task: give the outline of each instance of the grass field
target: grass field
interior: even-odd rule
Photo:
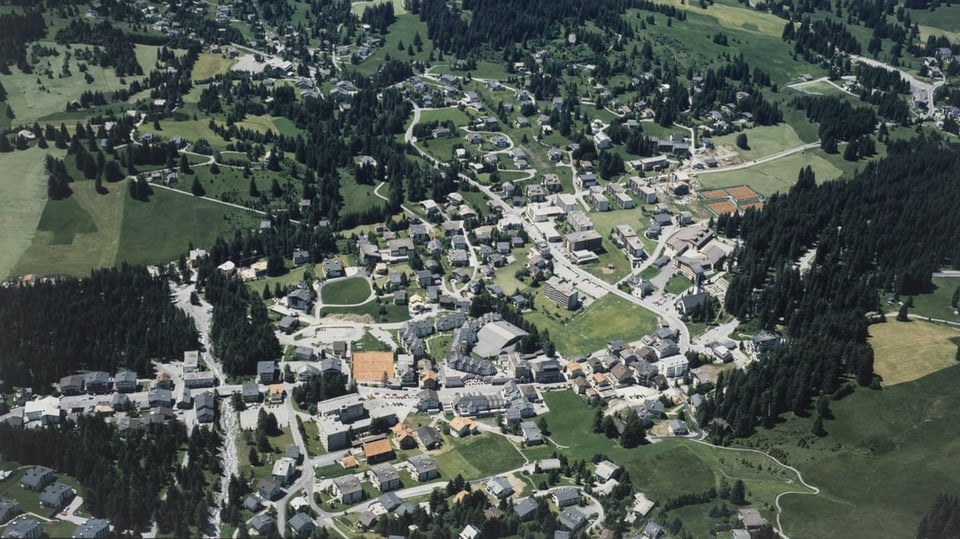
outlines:
[[[749,502],[770,519],[771,514],[764,509],[781,491],[797,489],[795,475],[763,455],[736,451],[725,448],[717,448],[691,441],[670,439],[632,449],[624,449],[601,435],[592,432],[593,410],[581,398],[569,391],[545,393],[544,399],[551,411],[545,416],[556,443],[570,447],[562,451],[571,459],[585,458],[588,462],[596,455],[602,454],[628,471],[635,488],[661,503],[667,498],[686,493],[699,493],[718,485],[722,479],[731,484],[737,479],[743,480],[747,487]],[[695,523],[684,521],[692,530],[708,527],[708,518],[705,511],[697,516],[702,522]],[[668,512],[666,522],[675,518],[673,512]]]
[[[268,115],[247,115],[242,121],[236,122],[237,127],[255,131],[260,133],[264,133],[271,131],[275,134],[279,133],[279,129],[274,121],[275,119]]]
[[[388,34],[384,37],[383,46],[377,48],[365,59],[360,64],[350,67],[365,75],[372,75],[384,64],[387,56],[404,61],[420,61],[426,63],[433,48],[428,36],[427,25],[416,16],[396,9],[397,4],[401,4],[402,0],[393,0],[397,17],[396,22],[390,26]],[[407,47],[412,46],[415,33],[419,33],[423,42],[421,51],[417,52],[414,46],[414,56],[408,55]],[[404,50],[398,50],[401,42]]]
[[[0,174],[0,254],[0,280],[8,277],[22,254],[29,248],[42,215],[46,201],[46,177],[44,169],[44,155],[40,150],[32,149],[27,151],[20,151],[0,155],[0,165],[4,170],[17,171],[17,174]],[[50,149],[50,154],[61,157],[64,152]]]
[[[488,433],[484,433],[463,439],[447,437],[445,447],[435,457],[441,476],[446,479],[451,479],[460,474],[467,480],[473,480],[493,475],[500,472],[518,467],[524,463],[524,459],[511,442],[499,435]]]
[[[836,95],[845,96],[849,95],[835,85],[823,80],[818,80],[791,88],[793,90],[800,93],[819,95]]]
[[[887,323],[870,325],[870,343],[874,350],[875,358],[875,371],[882,377],[885,387],[915,380],[937,371],[956,364],[955,355],[960,342],[960,329],[919,321],[899,322],[894,320],[894,316],[889,316]]]
[[[841,176],[843,171],[838,168],[825,158],[818,154],[819,150],[797,153],[778,159],[740,170],[721,172],[714,174],[701,174],[697,178],[703,189],[713,189],[745,184],[762,195],[769,196],[776,192],[786,192],[796,181],[800,169],[805,166],[809,166],[813,169],[818,183],[835,179]]]
[[[539,328],[548,330],[559,352],[564,355],[569,356],[588,354],[605,347],[608,341],[618,339],[630,342],[655,330],[657,321],[654,314],[619,297],[612,294],[607,294],[585,309],[574,314],[572,319],[562,322],[540,310],[528,313],[523,316]],[[537,293],[537,299],[542,301],[542,294]]]
[[[866,537],[887,538],[912,537],[921,518],[939,493],[960,493],[960,471],[954,464],[960,452],[960,440],[956,435],[956,426],[960,418],[960,394],[955,390],[960,381],[960,369],[951,367],[916,380],[875,391],[863,389],[840,401],[830,402],[835,419],[826,421],[827,437],[818,439],[809,434],[813,419],[792,417],[772,430],[760,432],[746,442],[752,447],[781,451],[788,464],[798,467],[807,482],[822,489],[820,496],[789,496],[781,499],[783,531],[791,537]]]
[[[369,284],[365,278],[359,277],[354,277],[326,283],[320,290],[321,299],[324,304],[335,305],[349,305],[364,302],[368,299],[371,293],[371,289]]]
[[[95,193],[93,181],[78,181],[73,184],[74,193],[68,199],[47,202],[30,246],[16,264],[14,272],[18,274],[28,273],[85,275],[93,268],[113,266],[118,263],[149,264],[174,260],[181,253],[185,253],[191,241],[198,246],[211,246],[218,235],[225,235],[238,228],[251,228],[259,219],[253,214],[189,196],[160,189],[146,203],[130,199],[125,183],[107,184],[108,193],[102,195]]]
[[[200,53],[191,73],[191,80],[205,80],[213,77],[219,74],[226,73],[236,61],[220,54],[206,53]]]
[[[732,133],[714,138],[714,144],[718,146],[725,145],[736,149],[743,161],[755,159],[795,147],[800,146],[804,144],[791,126],[785,123],[771,126],[759,126],[741,132],[748,137],[748,151],[736,148],[735,143],[736,137],[740,134]]]
[[[951,303],[954,291],[960,286],[960,277],[933,277],[933,283],[935,287],[934,293],[918,295],[913,298],[914,308],[910,310],[911,314],[951,321],[960,321],[960,316],[956,315]]]

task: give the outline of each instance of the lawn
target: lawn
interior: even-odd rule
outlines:
[[[241,121],[236,122],[237,127],[246,129],[261,133],[272,132],[275,134],[279,133],[279,129],[275,122],[275,118],[268,115],[248,115]]]
[[[226,73],[236,61],[220,54],[208,53],[200,53],[191,73],[191,79],[195,81],[208,79],[220,74]]]
[[[676,295],[680,295],[692,286],[693,284],[691,280],[683,274],[677,273],[667,283],[665,287],[666,292]]]
[[[740,133],[733,133],[713,138],[715,146],[729,146],[736,149],[743,161],[755,159],[799,146],[804,144],[792,127],[785,123],[771,126],[760,126],[745,130],[741,133],[748,137],[748,150],[743,150],[735,146],[735,142]]]
[[[350,67],[361,74],[369,76],[375,74],[380,67],[385,63],[386,56],[403,61],[419,61],[427,64],[433,47],[428,37],[427,25],[416,16],[402,11],[398,11],[395,6],[396,22],[390,26],[388,33],[384,38],[382,47],[378,47],[365,59],[359,64]],[[407,47],[413,45],[414,36],[418,32],[423,42],[421,52],[417,51],[416,47],[413,48],[413,56],[408,55]],[[401,42],[404,50],[399,50]],[[395,0],[394,5],[402,2]]]
[[[915,380],[937,371],[957,364],[955,357],[960,341],[960,329],[943,326],[921,321],[898,322],[890,315],[887,323],[870,325],[870,343],[874,350],[875,358],[874,371],[882,377],[885,387]]]
[[[573,318],[566,318],[555,311],[543,309],[542,305],[538,305],[538,309],[523,316],[538,327],[549,331],[559,353],[569,357],[588,354],[605,347],[610,340],[621,339],[628,342],[636,340],[656,329],[657,317],[652,313],[613,294],[607,294],[580,312],[565,314]],[[538,293],[536,299],[542,302],[543,296]]]
[[[960,471],[955,465],[960,449],[955,427],[960,419],[960,394],[955,390],[960,381],[960,369],[951,367],[919,379],[874,391],[859,388],[854,395],[830,404],[836,419],[827,421],[825,426],[828,436],[819,440],[809,434],[812,418],[790,418],[770,431],[762,431],[746,442],[751,446],[781,452],[788,463],[798,468],[807,482],[822,489],[820,496],[789,496],[781,499],[783,531],[791,537],[912,537],[918,523],[939,493],[960,493]]]
[[[353,341],[351,347],[353,350],[370,352],[377,351],[390,351],[390,348],[387,344],[380,340],[367,330],[359,340]]]
[[[706,174],[700,173],[697,178],[703,190],[714,189],[739,185],[748,185],[755,191],[765,196],[769,196],[776,192],[786,192],[796,181],[799,171],[802,167],[809,166],[813,169],[818,182],[833,180],[841,176],[843,171],[835,166],[825,158],[817,154],[819,150],[797,153],[778,159],[739,170],[721,172],[713,174]]]
[[[261,219],[260,215],[180,193],[156,189],[149,202],[141,202],[126,198],[123,215],[123,225],[116,259],[116,263],[147,264],[169,261],[186,252],[190,243],[197,247],[210,248],[218,236],[232,237],[234,230],[251,230]],[[125,192],[125,187],[117,187]]]
[[[17,171],[17,174],[0,174],[0,254],[0,280],[7,278],[16,265],[20,257],[30,246],[44,211],[46,200],[46,175],[44,169],[44,155],[38,150],[33,149],[26,151],[18,151],[0,155],[0,165],[4,170]],[[52,155],[62,157],[63,152],[58,150],[49,150]]]
[[[352,277],[325,283],[320,290],[321,299],[324,304],[335,305],[349,305],[366,302],[372,292],[369,284],[365,278],[361,277]]]
[[[951,304],[953,294],[960,285],[960,277],[934,277],[933,282],[935,289],[932,293],[918,295],[913,298],[914,308],[909,311],[912,314],[950,321],[960,321],[960,319]]]
[[[490,433],[484,433],[463,439],[447,437],[445,446],[441,453],[435,456],[436,461],[442,477],[449,480],[460,474],[467,480],[474,480],[486,477],[521,466],[525,461],[512,443],[502,436]]]
[[[826,81],[821,80],[799,85],[791,88],[794,91],[806,94],[821,95],[840,95],[842,96],[849,95],[837,86]]]

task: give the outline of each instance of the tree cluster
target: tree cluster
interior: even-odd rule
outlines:
[[[265,306],[258,296],[242,282],[215,271],[205,282],[206,299],[213,304],[211,335],[214,351],[220,359],[225,373],[232,375],[246,375],[255,374],[257,361],[276,359],[281,355],[281,349]]]
[[[0,370],[9,384],[42,389],[63,376],[79,370],[101,370],[113,373],[123,367],[137,372],[142,376],[152,372],[151,360],[162,360],[182,356],[183,351],[198,348],[198,336],[192,320],[172,303],[166,275],[151,276],[145,268],[124,265],[119,268],[96,270],[87,278],[60,278],[52,281],[44,280],[32,286],[0,287],[0,324],[4,329],[5,338],[0,340]]]
[[[854,178],[816,186],[812,171],[804,169],[789,194],[771,197],[763,212],[746,212],[740,232],[745,244],[734,262],[736,270],[724,301],[727,310],[742,320],[757,320],[761,327],[786,326],[789,340],[763,361],[721,377],[704,415],[705,425],[711,418],[723,418],[732,430],[714,430],[716,435],[748,436],[758,424],[770,426],[779,414],[790,410],[804,415],[817,395],[838,393],[845,375],[853,375],[862,386],[873,384],[873,351],[867,343],[867,312],[880,310],[878,291],[887,291],[908,295],[932,290],[932,273],[942,266],[960,267],[960,195],[950,185],[960,151],[929,138],[891,144],[889,158],[870,164]],[[803,277],[793,264],[813,244],[818,246],[813,265]]]

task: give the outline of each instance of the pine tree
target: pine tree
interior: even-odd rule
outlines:
[[[200,197],[205,195],[205,190],[197,177],[194,177],[191,188],[192,195]]]
[[[823,417],[818,415],[815,420],[812,426],[811,431],[813,434],[819,437],[827,436],[827,433],[824,428]]]
[[[737,480],[734,484],[731,490],[730,497],[731,502],[739,505],[743,505],[747,503],[745,496],[746,495],[744,482],[741,480]]]

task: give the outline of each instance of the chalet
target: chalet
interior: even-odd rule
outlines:
[[[708,294],[702,292],[681,297],[676,301],[675,306],[677,310],[685,318],[702,306],[708,301]]]
[[[22,512],[19,502],[15,500],[6,498],[0,498],[0,524],[5,523]]]
[[[425,482],[439,477],[439,471],[436,463],[432,456],[425,455],[416,455],[407,460],[412,470],[411,475],[419,482]]]
[[[775,349],[781,344],[781,337],[777,334],[766,330],[762,330],[748,340],[746,346],[749,351],[758,354],[765,353]]]
[[[258,385],[254,383],[243,385],[241,389],[241,397],[244,403],[254,403],[259,402],[261,398],[261,394]]]
[[[336,258],[328,258],[323,260],[321,267],[323,272],[324,278],[329,279],[343,277],[345,274],[344,266],[340,260]]]
[[[261,514],[253,517],[250,521],[250,527],[259,535],[263,536],[268,534],[271,530],[273,526],[273,522],[269,516],[265,514]]]
[[[527,521],[535,518],[538,507],[536,501],[529,497],[526,497],[519,500],[514,504],[513,508],[521,522]]]
[[[277,372],[277,364],[273,361],[259,361],[257,364],[257,369],[258,383],[265,385],[273,384],[276,380]]]
[[[332,488],[335,497],[341,500],[342,504],[352,504],[361,500],[363,495],[362,487],[359,480],[353,475],[334,478]]]
[[[21,477],[20,482],[20,487],[30,491],[40,492],[48,485],[54,481],[54,473],[52,469],[42,466],[32,466],[25,471]]]
[[[382,492],[394,490],[401,486],[399,474],[396,468],[391,463],[383,463],[371,466],[369,473],[372,485]]]
[[[288,522],[291,528],[298,536],[307,537],[311,535],[316,528],[316,522],[306,513],[301,512],[292,516]]]
[[[84,375],[77,374],[66,376],[60,379],[60,392],[64,395],[79,395],[83,393],[84,387]]]
[[[123,371],[117,373],[114,378],[114,386],[117,392],[126,393],[130,393],[136,391],[138,387],[137,377],[137,373],[132,371]]]
[[[430,450],[438,448],[442,443],[442,439],[439,432],[435,428],[428,426],[417,428],[416,435],[424,449],[425,450]]]
[[[551,492],[551,497],[556,505],[561,508],[577,504],[580,498],[579,493],[577,490],[571,487],[564,487],[562,488],[557,488]]]
[[[488,480],[485,485],[490,494],[499,499],[507,498],[513,494],[513,487],[507,478],[503,476],[495,476]]]
[[[2,538],[14,538],[35,539],[40,538],[43,532],[40,522],[33,518],[25,516],[21,516],[8,524],[4,530]]]
[[[543,434],[537,424],[531,421],[527,421],[520,423],[521,434],[525,444],[528,446],[542,444],[544,440]]]
[[[577,509],[569,508],[562,511],[556,521],[563,527],[572,532],[576,532],[582,528],[587,524],[587,517]]]
[[[64,507],[68,501],[72,499],[76,493],[72,487],[62,483],[56,482],[46,487],[39,495],[39,502],[43,505],[58,510]]]
[[[298,289],[286,296],[286,303],[289,308],[302,311],[309,311],[312,301],[312,296],[308,290],[304,289]]]
[[[196,415],[198,423],[213,423],[216,414],[215,409],[215,396],[212,392],[204,392],[196,396],[195,401]]]
[[[277,325],[278,329],[288,335],[294,333],[299,327],[299,318],[296,316],[283,316]]]
[[[109,374],[101,371],[88,372],[83,376],[84,380],[84,390],[88,393],[97,394],[106,393],[109,388]]]
[[[616,479],[620,474],[621,468],[615,464],[607,460],[603,460],[596,465],[594,475],[597,482],[602,483],[612,479]]]

